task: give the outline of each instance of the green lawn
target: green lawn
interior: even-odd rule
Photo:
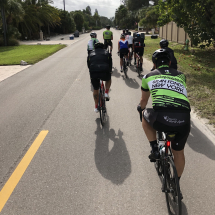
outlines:
[[[186,75],[187,79],[187,83],[188,97],[191,104],[198,111],[199,115],[208,119],[211,124],[215,125],[215,59],[215,47],[210,47],[205,49],[195,48],[189,47],[189,51],[184,51],[183,45],[172,42],[170,42],[169,47],[173,49],[175,53],[175,56],[178,62],[178,69]],[[159,44],[160,38],[156,39],[151,39],[151,37],[146,37],[145,43],[146,45],[144,55],[147,58],[151,60],[151,57],[154,51],[159,48]]]
[[[30,64],[33,64],[45,58],[46,58],[59,50],[67,46],[63,45],[22,45],[20,46],[14,46],[4,47],[0,47],[0,65],[16,65],[20,64],[20,61],[23,60]]]

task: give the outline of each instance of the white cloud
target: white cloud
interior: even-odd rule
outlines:
[[[109,18],[115,16],[115,10],[119,7],[120,3],[120,0],[87,0],[89,1],[83,0],[84,1],[65,0],[65,9],[70,12],[70,11],[81,10],[85,9],[88,5],[91,7],[91,11],[93,15],[95,11],[96,8],[98,11],[100,16],[105,16]],[[63,4],[63,0],[53,0],[54,4],[52,5],[60,9],[62,9],[64,8]]]

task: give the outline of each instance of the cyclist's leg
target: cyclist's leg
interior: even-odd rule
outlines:
[[[91,83],[92,83],[94,89],[93,94],[93,96],[95,104],[95,108],[96,110],[98,106],[99,96],[99,92],[100,80],[98,79],[91,79]]]
[[[120,63],[121,73],[123,70],[122,71],[123,64],[123,57],[124,55],[122,49],[120,51]]]
[[[172,146],[171,144],[173,154],[174,156],[174,161],[178,175],[178,177],[181,177],[182,174],[184,169],[185,163],[184,148],[188,137],[190,132],[190,122],[187,122],[189,123],[185,125],[180,127],[181,128],[177,128],[177,132],[179,129],[179,131],[176,135],[175,141],[174,139],[172,142]]]

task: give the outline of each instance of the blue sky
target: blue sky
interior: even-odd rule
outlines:
[[[92,14],[94,14],[96,8],[98,11],[100,16],[105,16],[109,18],[115,16],[115,10],[119,7],[120,3],[120,0],[82,0],[78,1],[72,0],[65,0],[65,6],[66,10],[70,12],[70,11],[81,10],[85,9],[88,5],[91,7]],[[63,9],[63,0],[53,0],[54,4],[51,5],[54,6],[60,9]]]

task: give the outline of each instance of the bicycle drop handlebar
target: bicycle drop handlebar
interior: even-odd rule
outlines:
[[[138,113],[139,111],[140,116],[140,120],[142,123],[142,111],[141,106],[138,105],[137,108]]]

